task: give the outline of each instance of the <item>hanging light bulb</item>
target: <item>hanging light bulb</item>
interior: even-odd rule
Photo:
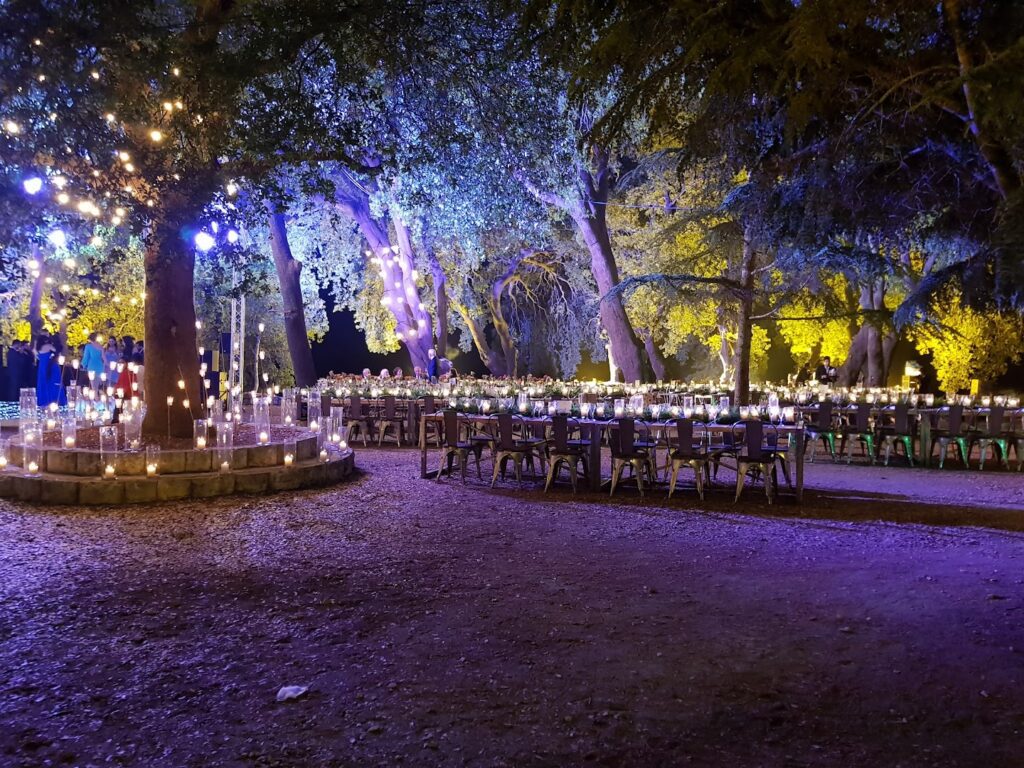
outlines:
[[[23,188],[28,195],[36,195],[42,188],[43,182],[41,178],[34,176],[28,178],[23,181]]]
[[[163,133],[159,130],[155,129],[150,131],[149,136],[151,140],[155,143],[160,143],[163,139]]]

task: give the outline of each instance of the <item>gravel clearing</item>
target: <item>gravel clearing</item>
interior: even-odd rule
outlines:
[[[394,765],[551,766],[1021,766],[1024,753],[1024,474],[809,465],[806,504],[764,505],[757,486],[735,507],[724,490],[699,507],[690,489],[667,504],[662,492],[642,503],[630,490],[615,498],[568,492],[420,480],[415,451],[358,450],[360,478],[331,490],[84,511],[0,504],[0,766],[302,766]]]

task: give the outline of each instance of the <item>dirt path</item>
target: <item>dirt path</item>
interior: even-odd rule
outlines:
[[[1016,474],[940,473],[814,465],[807,505],[766,507],[758,499],[734,508],[723,493],[698,510],[689,494],[672,502],[553,494],[420,481],[414,453],[363,451],[357,458],[366,475],[332,491],[81,512],[0,504],[0,766],[313,766],[392,765],[1021,766],[1024,748],[1024,477]],[[274,696],[282,685],[310,686],[302,699],[279,705]],[[948,527],[962,521],[991,527]]]

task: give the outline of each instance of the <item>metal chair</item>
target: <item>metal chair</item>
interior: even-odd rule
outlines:
[[[655,482],[656,471],[650,449],[649,431],[645,422],[636,422],[632,417],[622,417],[615,420],[616,426],[611,429],[609,439],[612,463],[610,495],[613,495],[625,469],[629,467],[637,484],[640,495],[644,495],[643,473],[647,472],[651,485]]]
[[[949,407],[945,414],[946,426],[937,428],[932,431],[932,443],[929,454],[933,453],[936,444],[940,447],[939,468],[943,468],[948,449],[952,446],[959,450],[960,458],[966,468],[968,460],[968,437],[963,428],[963,407],[960,403]]]
[[[807,444],[811,446],[810,464],[814,462],[819,440],[828,448],[832,461],[836,461],[835,443],[836,439],[836,429],[833,416],[833,410],[834,404],[830,401],[821,401],[816,409],[814,421],[805,425],[805,432],[807,439]]]
[[[709,457],[703,439],[695,441],[694,434],[694,423],[692,419],[681,418],[675,420],[676,441],[669,454],[671,465],[671,471],[669,483],[668,498],[671,498],[675,490],[679,471],[684,467],[690,467],[694,472],[696,489],[700,500],[704,501],[704,475],[710,483]]]
[[[378,446],[381,446],[389,429],[394,431],[394,439],[397,446],[401,446],[405,432],[405,419],[399,415],[396,403],[396,398],[392,396],[385,396],[383,400],[383,407],[377,420]]]
[[[447,475],[451,475],[453,459],[458,458],[460,467],[462,482],[465,483],[469,454],[475,455],[478,478],[482,478],[480,466],[481,452],[479,448],[466,441],[461,440],[461,436],[457,410],[449,409],[444,411],[442,426],[441,448],[440,450],[441,458],[436,480],[439,482],[447,464]]]
[[[778,450],[778,429],[773,425],[757,420],[740,421],[732,427],[737,443],[743,446],[737,457],[737,474],[735,502],[739,501],[748,474],[755,473],[763,477],[768,504],[772,504],[777,484],[777,468],[780,463],[786,472],[785,456]],[[770,433],[766,442],[765,434],[766,426]],[[742,437],[736,433],[741,427],[743,431]]]
[[[1008,469],[1009,465],[1008,460],[1009,437],[1003,428],[1005,408],[1001,406],[993,406],[987,411],[985,430],[976,429],[969,432],[968,450],[967,454],[969,458],[975,445],[979,446],[979,470],[983,471],[986,456],[990,447],[994,458],[998,458],[1003,466]]]
[[[881,442],[879,449],[884,445],[884,466],[888,466],[891,454],[896,446],[903,445],[905,457],[912,468],[913,466],[913,448],[914,436],[909,413],[909,405],[905,403],[898,403],[890,410],[883,410],[880,417],[882,421],[877,428],[878,438]]]
[[[363,404],[359,396],[351,396],[349,402],[348,416],[347,421],[349,442],[353,441],[353,435],[354,431],[358,433],[362,440],[364,447],[367,447],[367,441],[370,431],[369,423],[371,422],[365,411],[365,404]]]
[[[525,419],[511,414],[503,413],[497,415],[498,438],[493,459],[494,466],[491,487],[496,483],[499,473],[505,476],[507,461],[513,460],[517,484],[521,487],[522,465],[529,460],[532,467],[532,459],[537,456],[543,464],[544,459],[542,449],[546,441],[528,437]],[[517,424],[519,426],[518,435],[516,428]],[[483,445],[478,443],[481,451]]]
[[[872,465],[875,463],[875,436],[871,426],[871,403],[858,403],[851,419],[844,425],[840,427],[839,434],[841,438],[840,449],[841,454],[845,452],[847,457],[847,464],[852,463],[854,441],[862,444],[864,451]]]
[[[441,445],[443,437],[443,424],[439,422],[427,420],[425,428],[425,432],[422,438],[424,445],[428,444],[432,438],[437,446]],[[434,414],[437,410],[435,403],[435,398],[431,395],[425,395],[423,398],[422,413],[429,414]]]
[[[552,417],[551,429],[552,439],[548,446],[548,469],[544,491],[547,492],[562,465],[567,468],[573,493],[577,490],[578,467],[582,464],[584,477],[589,477],[589,472],[587,458],[587,449],[590,441],[580,440],[570,441],[570,432],[579,430],[579,422],[564,415],[557,415]]]
[[[1011,428],[1007,433],[1008,444],[1013,445],[1017,462],[1017,472],[1024,470],[1024,410],[1015,412],[1011,417]],[[1019,430],[1013,426],[1015,424],[1019,425]]]

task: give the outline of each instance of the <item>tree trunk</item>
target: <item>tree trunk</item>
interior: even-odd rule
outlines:
[[[34,345],[37,339],[44,329],[45,321],[42,315],[42,301],[46,277],[46,263],[37,246],[33,246],[32,257],[39,265],[38,275],[34,280],[26,319],[30,327],[30,342]]]
[[[286,221],[284,213],[277,212],[274,205],[268,203],[270,244],[282,295],[283,318],[289,352],[297,387],[312,387],[317,380],[306,324],[300,278],[302,265],[293,257],[287,237]]]
[[[369,245],[372,255],[381,261],[373,266],[380,272],[383,283],[384,299],[396,322],[396,334],[409,353],[412,365],[426,370],[428,358],[427,352],[431,348],[429,316],[420,303],[407,254],[400,252],[396,253],[391,244],[386,225],[374,218],[370,210],[368,198],[343,197],[338,200],[338,204],[355,222]]]
[[[722,370],[719,381],[720,384],[724,384],[732,379],[733,351],[728,338],[728,326],[726,320],[726,312],[722,307],[718,307],[716,314],[717,327],[720,339],[718,355]]]
[[[193,420],[203,417],[205,404],[201,401],[199,364],[197,352],[193,284],[195,254],[189,243],[180,238],[177,222],[173,220],[157,223],[147,245],[145,256],[145,273],[146,277],[144,390],[146,394],[147,410],[142,432],[148,436],[170,435],[179,438],[192,438]],[[182,404],[185,398],[191,403],[187,410]],[[167,397],[173,397],[173,405],[168,407]],[[179,380],[184,382],[184,392],[178,385]]]
[[[855,385],[861,372],[864,367],[867,355],[867,348],[869,325],[863,324],[851,340],[849,350],[846,358],[842,365],[838,367],[836,385],[844,387],[850,387]]]
[[[508,374],[504,357],[487,342],[485,329],[478,316],[472,313],[463,305],[457,302],[452,302],[452,306],[461,317],[469,330],[473,342],[482,361],[492,376],[501,377]]]
[[[643,339],[647,355],[656,380],[663,381],[666,379],[666,364],[650,332],[641,334]]]
[[[432,278],[436,309],[434,330],[435,334],[435,346],[440,356],[446,356],[448,341],[448,317],[449,305],[447,293],[447,279],[435,252],[431,249],[428,254]]]
[[[594,217],[580,218],[576,223],[591,256],[591,270],[601,296],[599,313],[602,326],[606,332],[617,365],[627,383],[649,380],[643,361],[643,350],[630,322],[620,295],[608,295],[619,282],[617,267],[611,248],[610,239],[602,216],[600,221]]]
[[[488,299],[488,307],[491,317],[492,324],[504,357],[506,375],[513,377],[517,376],[518,360],[518,352],[507,321],[505,319],[501,303],[501,293],[504,285],[495,285]]]
[[[749,400],[752,328],[753,292],[754,272],[756,265],[756,252],[748,234],[745,233],[739,279],[742,292],[737,313],[737,333],[734,351],[734,385],[733,394],[734,406],[747,405]]]

